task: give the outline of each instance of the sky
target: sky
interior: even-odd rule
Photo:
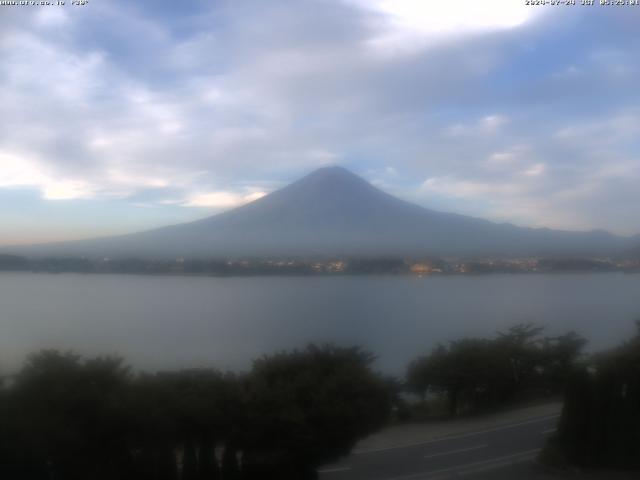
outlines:
[[[624,235],[640,233],[640,7],[626,6],[527,6],[520,0],[459,0],[455,2],[420,0],[89,0],[86,5],[0,5],[0,245],[32,243],[125,233],[202,218],[254,200],[324,165],[342,165],[392,194],[427,207],[531,226],[584,230],[602,228]]]

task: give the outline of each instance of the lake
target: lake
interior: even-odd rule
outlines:
[[[434,344],[468,335],[490,335],[517,322],[534,321],[545,325],[551,335],[573,329],[589,339],[591,350],[613,346],[635,332],[633,320],[640,317],[640,276],[617,273],[581,274],[540,274],[418,277],[406,276],[246,277],[224,278],[161,276],[5,273],[0,275],[0,370],[13,370],[29,352],[46,347],[69,349],[88,355],[118,353],[136,368],[151,369],[208,366],[238,370],[249,368],[252,359],[264,353],[303,346],[308,342],[332,341],[344,345],[358,344],[378,355],[377,367],[386,373],[401,374],[411,358],[427,352]]]

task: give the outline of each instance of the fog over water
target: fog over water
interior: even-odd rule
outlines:
[[[16,368],[27,353],[43,347],[70,349],[89,355],[112,353],[123,355],[135,368],[150,369],[204,366],[235,369],[246,369],[254,357],[277,350],[304,346],[308,342],[333,341],[343,345],[358,344],[378,355],[377,367],[387,373],[401,374],[409,360],[429,350],[435,343],[470,335],[490,335],[517,322],[534,321],[545,325],[552,335],[572,328],[588,338],[590,350],[612,346],[634,333],[633,319],[640,318],[640,276],[615,273],[587,274],[542,274],[418,277],[402,276],[278,277],[241,277],[231,278],[23,273],[0,275],[0,372]]]

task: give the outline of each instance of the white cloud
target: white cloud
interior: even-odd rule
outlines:
[[[386,17],[385,27],[379,35],[371,39],[367,44],[384,53],[412,53],[418,50],[439,45],[441,42],[461,36],[514,28],[522,25],[541,13],[541,9],[528,8],[524,2],[509,0],[489,0],[480,2],[476,0],[460,0],[453,2],[414,0],[350,0],[355,4],[379,13]]]
[[[522,173],[527,176],[534,177],[542,175],[545,171],[547,166],[543,163],[537,163],[533,165],[532,165]]]
[[[424,34],[446,34],[451,33],[458,34],[472,31],[511,28],[519,26],[534,16],[535,9],[526,7],[524,2],[514,2],[510,0],[488,0],[480,3],[474,0],[459,0],[455,2],[426,2],[422,0],[368,0],[362,3],[391,16],[398,27]]]
[[[509,119],[505,115],[497,114],[490,114],[478,119],[472,123],[458,123],[450,126],[445,129],[445,135],[452,137],[492,135],[498,133],[507,123]]]
[[[505,124],[507,122],[507,118],[502,115],[488,115],[481,119],[480,123],[483,129],[489,132],[495,131]]]
[[[59,181],[48,181],[38,187],[42,188],[43,198],[49,200],[68,200],[93,198],[95,193],[91,186],[82,181],[76,181],[63,180]]]
[[[468,198],[472,198],[487,197],[484,199],[496,199],[502,195],[513,195],[522,191],[520,185],[501,182],[484,182],[468,180],[443,177],[432,177],[423,182],[421,188],[424,190],[446,196]]]
[[[86,198],[91,198],[95,196],[94,186],[80,179],[61,178],[47,172],[47,168],[42,163],[23,155],[0,151],[0,188],[35,188],[41,191],[43,198],[50,200],[64,200]]]
[[[49,28],[50,27],[63,27],[69,23],[69,17],[65,8],[39,8],[35,16],[35,24],[41,27]]]
[[[506,166],[513,164],[516,159],[515,153],[507,151],[508,152],[498,152],[492,153],[489,157],[486,162],[487,165],[492,167],[497,166],[499,167]]]
[[[216,191],[218,192],[198,193],[192,194],[185,201],[179,202],[182,206],[191,207],[203,207],[221,209],[226,209],[236,207],[256,200],[266,195],[266,193],[261,191],[255,191],[247,194],[243,194],[227,191]]]

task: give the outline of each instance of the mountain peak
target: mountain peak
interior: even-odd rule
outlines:
[[[367,182],[362,178],[344,167],[338,166],[328,166],[319,168],[308,174],[298,181],[329,182],[344,181],[359,182]]]
[[[300,190],[319,193],[326,191],[330,191],[336,193],[340,191],[347,192],[367,191],[370,193],[375,192],[382,193],[363,178],[343,167],[339,166],[326,166],[318,169],[301,178],[284,189],[289,191],[294,190]]]
[[[306,175],[307,177],[316,176],[342,176],[359,177],[355,174],[349,170],[341,166],[337,165],[333,165],[319,168]]]

